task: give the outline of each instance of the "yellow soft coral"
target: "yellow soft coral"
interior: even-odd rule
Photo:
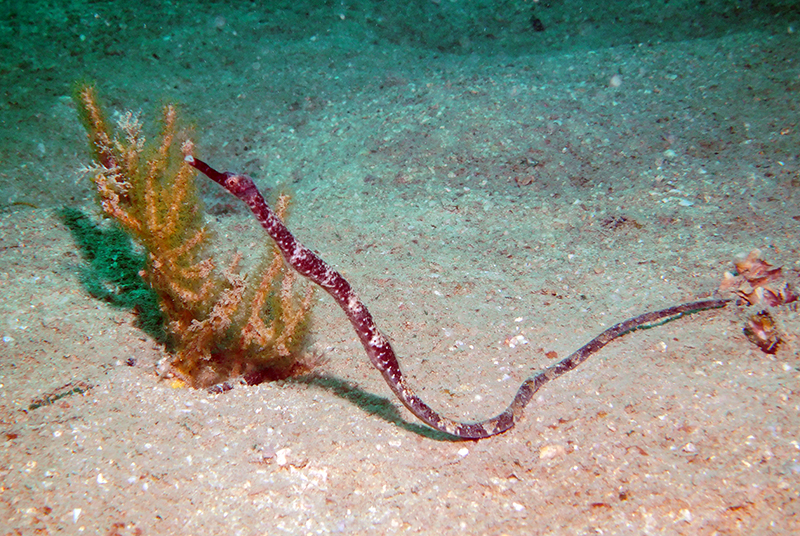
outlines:
[[[196,170],[184,161],[184,156],[194,152],[194,144],[187,138],[177,148],[177,109],[171,105],[164,106],[160,140],[152,146],[146,142],[138,116],[129,112],[120,115],[115,131],[110,126],[98,103],[95,87],[84,86],[76,97],[95,160],[86,170],[92,175],[102,210],[147,250],[147,265],[141,275],[159,295],[160,306],[165,316],[173,354],[172,371],[192,386],[208,386],[237,375],[245,375],[254,380],[285,377],[307,368],[298,358],[308,323],[312,302],[311,286],[301,293],[296,292],[297,277],[272,247],[267,249],[264,264],[270,267],[261,277],[246,278],[239,272],[240,255],[236,255],[225,270],[220,270],[208,251],[209,233],[195,183]],[[288,197],[284,196],[279,201],[281,218],[285,215]]]

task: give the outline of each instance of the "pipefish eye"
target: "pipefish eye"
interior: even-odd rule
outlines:
[[[225,186],[229,188],[237,188],[240,186],[243,177],[241,175],[232,173],[226,173]]]

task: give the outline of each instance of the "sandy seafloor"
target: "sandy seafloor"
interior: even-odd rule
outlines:
[[[290,188],[295,198],[289,226],[352,282],[398,350],[403,368],[423,398],[448,416],[474,421],[501,411],[527,375],[572,351],[617,320],[714,294],[731,261],[757,247],[796,284],[800,273],[800,25],[792,2],[631,4],[491,3],[440,1],[389,6],[371,2],[199,4],[3,2],[0,167],[0,534],[605,534],[800,534],[800,317],[790,306],[772,311],[785,340],[775,355],[765,355],[742,334],[744,306],[705,312],[622,338],[540,392],[517,427],[498,437],[476,442],[451,441],[425,428],[396,402],[333,301],[319,292],[309,353],[324,356],[312,377],[234,389],[221,395],[174,387],[154,372],[166,351],[136,327],[134,314],[90,297],[78,279],[82,258],[55,210],[68,205],[97,214],[89,181],[79,170],[90,158],[69,92],[76,79],[94,80],[110,110],[135,109],[151,124],[162,101],[175,100],[194,129],[198,155],[220,168],[251,173],[263,189]],[[226,251],[256,251],[267,239],[255,221],[211,183],[201,181],[208,206],[225,206],[209,219]],[[47,394],[68,392],[68,383],[85,391],[32,410],[31,403]],[[542,21],[545,32],[531,31],[531,13]]]

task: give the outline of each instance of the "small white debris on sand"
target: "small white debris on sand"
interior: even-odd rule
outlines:
[[[566,454],[566,449],[562,445],[555,444],[551,445],[546,445],[541,447],[539,451],[539,460],[546,460],[551,459],[562,456]]]
[[[284,448],[276,451],[275,454],[275,460],[277,465],[282,467],[288,464],[287,460],[287,456],[291,453],[291,448]]]

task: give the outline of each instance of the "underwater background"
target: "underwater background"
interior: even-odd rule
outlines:
[[[140,306],[99,298],[86,283],[87,257],[64,211],[103,221],[86,168],[93,159],[73,96],[79,84],[94,83],[110,119],[140,112],[148,139],[156,139],[162,105],[174,102],[201,158],[219,169],[249,173],[269,199],[292,193],[288,224],[297,237],[348,278],[395,347],[410,382],[428,404],[452,418],[477,421],[503,410],[525,377],[571,352],[612,324],[650,310],[714,295],[733,261],[758,248],[796,290],[800,270],[800,3],[789,1],[412,1],[74,2],[1,0],[0,5],[0,438],[0,527],[3,533],[191,534],[224,531],[231,534],[793,534],[800,531],[800,321],[795,303],[769,308],[782,344],[766,354],[742,332],[753,309],[743,302],[629,335],[539,392],[521,423],[501,436],[477,442],[454,442],[422,426],[395,401],[332,300],[318,292],[306,352],[317,366],[309,375],[216,393],[181,387],[158,377],[169,354],[154,330],[143,329]],[[197,182],[221,260],[242,252],[247,267],[270,241],[244,206],[208,180]]]

